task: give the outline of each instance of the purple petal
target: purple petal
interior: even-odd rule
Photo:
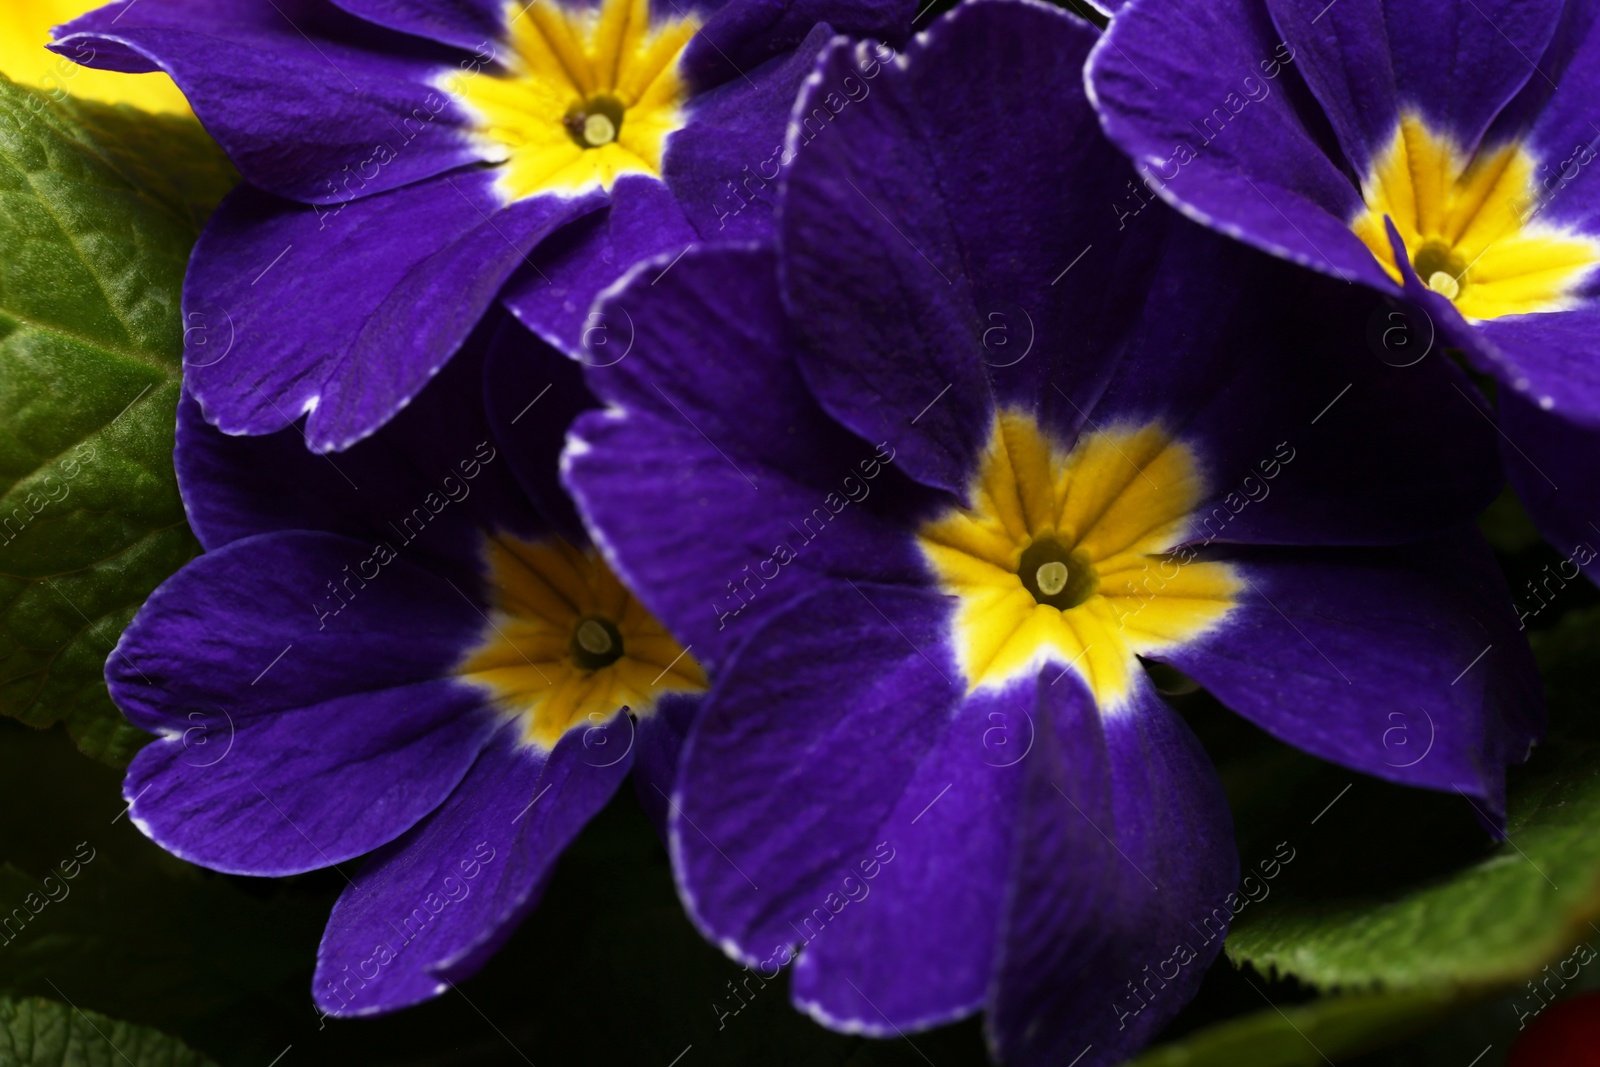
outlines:
[[[1119,1064],[1149,1041],[1187,1003],[1220,950],[1231,913],[1239,871],[1229,812],[1220,782],[1195,737],[1146,682],[1138,682],[1129,704],[1113,713],[1097,709],[1075,677],[1052,685],[1049,667],[1038,680],[1037,741],[1021,768],[1027,776],[1015,811],[1011,886],[987,1027],[998,1060],[1023,1065],[1066,1064],[1078,1058],[1079,1066]]]
[[[566,225],[537,247],[502,297],[523,324],[551,344],[575,356],[582,351],[585,335],[594,322],[590,312],[596,298],[636,263],[663,253],[670,257],[690,246],[697,238],[672,190],[655,178],[633,175],[620,178],[612,190],[609,209],[589,214]]]
[[[358,196],[396,188],[482,159],[481,154],[462,133],[462,120],[447,96],[429,82],[440,72],[453,68],[460,54],[416,38],[399,35],[346,14],[324,0],[135,0],[102,7],[62,27],[53,49],[86,65],[121,70],[163,70],[172,76],[203,123],[248,181],[277,194],[308,202],[333,203]]]
[[[1594,581],[1600,582],[1600,567],[1594,546],[1600,542],[1600,466],[1594,459],[1600,455],[1600,429],[1577,425],[1540,410],[1516,396],[1501,397],[1501,422],[1505,437],[1505,460],[1512,484],[1546,539],[1567,558],[1553,567],[1547,567],[1536,586],[1531,580],[1527,591],[1518,591],[1518,599],[1528,606],[1523,616],[1542,610],[1546,597],[1556,594],[1582,570]]]
[[[1283,40],[1259,0],[1222,0],[1218,2],[1134,0],[1122,7],[1088,61],[1088,80],[1105,131],[1136,163],[1154,191],[1190,216],[1266,251],[1345,280],[1361,281],[1388,292],[1396,288],[1346,222],[1364,206],[1358,189],[1345,170],[1332,132],[1296,68],[1303,42]]]
[[[1208,490],[1195,510],[1191,538],[1206,542],[1333,544],[1398,543],[1441,533],[1473,518],[1495,498],[1502,484],[1497,435],[1474,386],[1444,355],[1447,339],[1429,320],[1369,291],[1306,272],[1187,222],[1174,225],[1139,321],[1117,352],[1108,380],[1073,381],[1070,362],[1052,380],[1042,414],[1067,441],[1084,429],[1157,421],[1197,450]]]
[[[337,6],[372,23],[467,50],[496,47],[505,35],[505,17],[506,3],[502,0],[332,0]]]
[[[792,991],[797,1004],[832,1028],[881,1036],[948,1021],[988,1004],[996,1043],[1009,1063],[1068,1062],[1090,1041],[1101,1047],[1092,1063],[1118,1062],[1181,1008],[1219,948],[1237,868],[1222,790],[1194,738],[1145,685],[1130,706],[1103,716],[1077,678],[1059,664],[1002,691],[965,695],[951,685],[942,598],[875,586],[832,588],[797,602],[752,635],[723,673],[691,735],[670,825],[680,888],[701,929],[767,978],[799,950]],[[1157,963],[1216,906],[1224,917],[1163,1003],[1124,1029],[1117,1009],[1121,981],[1144,978],[1134,961]],[[866,753],[874,773],[858,773]]]
[[[478,369],[483,407],[521,492],[534,503],[556,532],[574,546],[586,544],[589,538],[577,516],[573,502],[560,484],[560,456],[567,433],[579,415],[600,405],[584,382],[581,366],[544,343],[506,314],[502,325],[494,332],[486,362]]]
[[[474,577],[483,530],[505,529],[531,538],[546,525],[529,507],[516,478],[514,457],[508,457],[486,418],[483,401],[484,350],[504,313],[487,321],[410,406],[377,433],[341,455],[318,455],[308,451],[298,427],[259,437],[229,437],[204,422],[197,403],[186,394],[179,406],[175,462],[190,524],[208,551],[252,534],[300,529],[339,533],[369,543],[389,541],[407,557],[462,580]],[[559,441],[549,445],[548,460],[553,467]],[[224,346],[227,336],[217,329],[216,347]]]
[[[228,356],[204,367],[191,363],[187,383],[209,420],[227,433],[262,434],[283,428],[309,410],[305,438],[314,451],[342,450],[371,433],[409,402],[477,324],[502,285],[534,245],[557,226],[603,202],[599,194],[581,199],[533,198],[501,211],[488,172],[443,177],[333,208],[303,207],[242,186],[224,201],[195,248],[183,295],[186,314],[232,323],[237,338]]]
[[[452,668],[483,626],[481,612],[446,582],[401,559],[390,561],[376,581],[341,582],[371,546],[327,533],[275,533],[236,541],[191,562],[150,595],[107,663],[111,696],[132,722],[160,737],[137,754],[123,786],[136,824],[163,847],[184,859],[231,873],[279,876],[334,865],[394,839],[439,805],[458,784],[497,725],[479,693],[451,677]]]
[[[696,96],[690,106],[690,122],[672,136],[664,162],[664,176],[696,231],[707,240],[737,241],[766,239],[773,232],[778,180],[792,158],[784,153],[785,130],[803,82],[815,68],[818,54],[831,37],[826,26],[816,26],[792,51]],[[756,6],[740,4],[746,15]]]
[[[989,994],[1012,867],[1012,827],[1035,744],[1035,687],[1029,681],[1001,691],[972,694],[930,727],[932,744],[900,787],[893,806],[854,864],[792,916],[802,948],[793,975],[792,996],[797,1005],[832,1028],[884,1037],[961,1018],[982,1008]],[[817,693],[808,704],[791,702],[772,710],[815,717],[823,700],[859,710],[858,686]],[[815,791],[829,784],[813,768],[803,796],[819,810],[827,799]],[[798,605],[789,626],[815,625],[813,600]],[[843,666],[876,671],[878,665],[852,659]],[[763,632],[764,639],[777,641],[780,622]],[[827,823],[811,832],[810,850]],[[889,639],[895,635],[880,619],[878,625]]]
[[[892,440],[906,470],[927,484],[962,494],[977,455],[988,444],[995,399],[1039,395],[1052,367],[1077,362],[1081,379],[1092,380],[1106,349],[1088,324],[1104,319],[1123,327],[1139,310],[1107,295],[1123,251],[1122,221],[1112,209],[1132,175],[1101,136],[1080,87],[1081,66],[1097,34],[1075,17],[1035,5],[983,3],[959,7],[870,82],[862,76],[868,50],[837,43],[826,53],[795,112],[788,151],[796,155],[784,209],[785,289],[804,343],[805,375],[830,413],[869,440]],[[998,151],[1014,128],[1028,131],[1023,151]],[[953,70],[976,80],[959,93],[948,92]],[[985,346],[1008,329],[1016,335],[1014,349]],[[1141,246],[1160,230],[1145,226],[1136,232]],[[1043,356],[1028,362],[1024,346],[1032,344]],[[1057,205],[1041,218],[1040,203]]]
[[[1261,549],[1233,557],[1246,586],[1228,619],[1208,637],[1153,657],[1185,671],[1233,709],[1275,736],[1314,755],[1387,780],[1476,797],[1495,819],[1503,818],[1506,764],[1522,761],[1542,730],[1542,701],[1531,654],[1517,627],[1503,580],[1479,534],[1471,532],[1403,548],[1290,554]]]
[[[638,721],[633,760],[633,775],[637,798],[663,841],[668,841],[667,826],[670,799],[676,786],[679,757],[702,701],[700,697],[666,692],[658,701],[656,713]]]
[[[1541,124],[1541,116],[1556,115],[1559,125],[1566,126],[1573,119],[1583,82],[1590,76],[1592,59],[1578,62],[1578,57],[1593,48],[1593,33],[1598,12],[1587,3],[1565,3],[1555,19],[1548,45],[1539,57],[1522,89],[1500,112],[1484,140],[1489,145],[1527,134],[1536,143],[1543,140],[1537,131],[1529,128]],[[1551,103],[1559,94],[1562,103],[1552,108]],[[1575,91],[1562,92],[1564,85]]]
[[[1475,0],[1472,4],[1386,0],[1266,0],[1276,27],[1295,50],[1295,67],[1324,110],[1357,174],[1366,173],[1391,142],[1402,109],[1418,109],[1434,127],[1448,130],[1470,157],[1495,117],[1535,73],[1529,57],[1544,53],[1558,21],[1563,0]]]
[[[1541,162],[1537,174],[1539,204],[1533,216],[1537,222],[1593,235],[1600,232],[1600,178],[1593,164],[1600,147],[1600,134],[1590,122],[1593,101],[1600,92],[1600,34],[1593,5],[1569,3],[1549,49],[1539,63],[1539,72],[1496,123],[1505,137],[1522,137],[1524,146]],[[1576,289],[1576,307],[1567,311],[1507,317],[1477,324],[1475,338],[1463,345],[1504,383],[1546,409],[1587,424],[1600,423],[1600,373],[1588,356],[1596,327],[1600,325],[1600,272],[1592,272]]]
[[[774,57],[792,50],[803,52],[815,25],[824,24],[827,31],[899,42],[907,36],[917,7],[913,0],[730,0],[717,6],[716,13],[686,49],[682,68],[696,86],[705,87],[753,76],[757,68]]]
[[[1600,323],[1600,304],[1590,302],[1569,311],[1507,316],[1478,323],[1468,323],[1450,300],[1426,287],[1403,252],[1404,244],[1392,220],[1386,219],[1387,233],[1403,279],[1404,295],[1442,342],[1463,349],[1476,368],[1499,379],[1508,393],[1520,394],[1565,418],[1588,423],[1600,422],[1600,370],[1584,356],[1596,325]],[[1589,289],[1600,293],[1600,285],[1590,283]]]
[[[928,506],[898,472],[894,448],[876,449],[838,427],[817,408],[792,358],[769,251],[696,248],[660,278],[657,265],[642,265],[634,280],[600,307],[607,345],[591,344],[587,379],[598,395],[616,410],[583,416],[573,429],[566,481],[620,575],[702,663],[719,663],[756,623],[825,576],[892,582],[919,581],[926,565],[903,529],[906,511]]]
[[[1533,404],[1559,418],[1591,426],[1600,425],[1600,362],[1592,358],[1596,333],[1600,328],[1600,299],[1590,299],[1574,310],[1505,317],[1477,324],[1473,345],[1464,345],[1480,367],[1495,374],[1507,387],[1503,392],[1521,394],[1521,402]],[[1591,283],[1590,289],[1600,298],[1600,283]]]
[[[947,604],[936,594],[865,585],[830,587],[797,603],[750,636],[708,697],[685,748],[669,826],[676,874],[685,904],[703,932],[746,963],[764,965],[805,937],[796,928],[874,854],[884,827],[962,698],[958,674],[944,639]],[[871,774],[861,774],[862,759],[870,759]]]
[[[1522,93],[1498,117],[1494,136],[1518,137],[1542,165],[1535,177],[1541,183],[1539,219],[1560,225],[1571,226],[1591,234],[1600,231],[1600,182],[1596,182],[1591,168],[1600,139],[1591,123],[1592,107],[1600,88],[1600,14],[1592,4],[1568,3],[1555,27],[1550,45],[1538,63],[1538,75],[1530,77]]]
[[[476,972],[534,907],[560,853],[613,794],[629,769],[629,756],[608,763],[598,758],[584,731],[569,732],[548,756],[518,744],[516,725],[501,729],[445,803],[401,838],[375,853],[336,903],[319,949],[313,991],[320,1010],[341,1017],[392,1011],[432,997]],[[632,725],[625,713],[601,729],[622,736]]]

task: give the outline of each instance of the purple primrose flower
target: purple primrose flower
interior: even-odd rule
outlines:
[[[1446,360],[1397,369],[1373,354],[1364,335],[1381,299],[1223,239],[1159,207],[1124,227],[1112,210],[1133,172],[1102,134],[1082,87],[1082,67],[1099,33],[1065,12],[1024,0],[969,0],[921,35],[858,103],[838,105],[865,49],[840,39],[824,52],[790,121],[790,169],[775,243],[705,249],[639,266],[597,309],[604,321],[633,324],[629,356],[585,373],[606,407],[578,418],[564,462],[566,482],[615,570],[711,670],[714,682],[684,746],[668,829],[681,896],[705,934],[765,977],[792,960],[794,1003],[835,1029],[887,1037],[983,1011],[996,1057],[1016,1064],[1114,1064],[1148,1040],[1190,996],[1223,942],[1239,873],[1229,813],[1216,772],[1145,666],[1179,672],[1276,737],[1325,759],[1396,782],[1465,795],[1492,826],[1502,816],[1505,766],[1524,758],[1543,721],[1537,679],[1490,552],[1470,524],[1501,484],[1495,432],[1479,402],[1436,402],[1468,379]],[[1425,758],[1392,747],[1396,713],[1434,732]],[[1162,974],[1158,997],[1137,996],[1150,967]]]
[[[1600,4],[1589,0],[1133,0],[1120,7],[1088,66],[1089,83],[1106,132],[1137,163],[1139,181],[1110,209],[1125,217],[1158,196],[1212,228],[1294,262],[1408,300],[1427,313],[1407,358],[1422,359],[1429,347],[1458,346],[1477,369],[1496,379],[1506,464],[1514,486],[1570,566],[1600,576],[1600,362],[1594,355],[1600,316],[1600,134],[1592,115],[1600,83]]]
[[[246,179],[210,220],[193,254],[184,294],[185,323],[209,341],[187,354],[187,384],[208,421],[231,434],[270,434],[306,415],[306,441],[316,451],[342,450],[378,428],[422,389],[498,297],[548,342],[576,353],[592,298],[638,259],[718,237],[755,235],[768,229],[785,118],[816,53],[834,31],[898,37],[909,25],[913,5],[904,0],[278,0],[120,0],[58,28],[56,49],[114,70],[168,72]],[[862,77],[874,79],[892,48],[864,61]]]
[[[204,423],[190,397],[181,405],[176,466],[191,522],[206,551],[162,585],[139,612],[106,665],[112,696],[132,722],[158,736],[135,756],[123,786],[135,825],[167,850],[189,861],[232,873],[276,876],[335,866],[350,882],[333,910],[318,955],[314,994],[322,1011],[341,1016],[392,1010],[435,995],[482,965],[535,904],[559,854],[634,767],[641,770],[640,797],[660,820],[681,734],[705,684],[700,668],[621,585],[588,542],[557,482],[557,452],[572,414],[593,403],[574,364],[508,321],[487,323],[412,405],[371,439],[338,456],[312,455],[293,428],[269,437],[229,438]],[[359,869],[340,866],[371,853]]]

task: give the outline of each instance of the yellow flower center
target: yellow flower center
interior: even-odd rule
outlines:
[[[1576,290],[1600,258],[1600,241],[1546,222],[1541,217],[1553,191],[1536,180],[1536,160],[1517,143],[1483,151],[1470,161],[1447,134],[1432,130],[1418,114],[1403,114],[1392,141],[1361,185],[1366,207],[1350,225],[1394,280],[1401,280],[1384,224],[1385,214],[1393,220],[1419,278],[1431,289],[1452,300],[1467,319],[1484,320],[1512,314],[1566,310],[1574,305]]]
[[[149,111],[188,114],[189,106],[180,90],[165,73],[128,74],[88,68],[47,50],[53,28],[102,5],[102,0],[9,0],[0,7],[0,72],[19,84],[36,87],[59,99],[69,97],[111,103],[127,103]]]
[[[580,551],[560,539],[532,542],[506,536],[489,542],[487,555],[494,604],[480,639],[457,670],[459,676],[488,690],[498,708],[521,719],[527,742],[550,750],[569,729],[602,724],[624,707],[637,716],[649,715],[664,692],[699,692],[707,688],[703,670],[625,588],[594,550]]]
[[[958,659],[970,689],[997,686],[1036,671],[1049,659],[1080,675],[1101,707],[1114,707],[1126,698],[1139,656],[1189,641],[1220,622],[1232,606],[1241,583],[1228,564],[1195,560],[1192,550],[1171,551],[1187,534],[1204,489],[1193,453],[1155,424],[1083,434],[1069,453],[1058,450],[1029,415],[1004,411],[998,418],[967,507],[956,507],[919,529],[919,542],[945,592],[959,599],[952,626]]]
[[[556,0],[507,4],[508,40],[498,59],[505,74],[452,72],[441,86],[475,117],[477,131],[501,165],[499,189],[508,202],[546,193],[574,195],[596,187],[608,189],[624,174],[659,176],[667,137],[684,124],[683,104],[689,91],[678,71],[679,57],[701,24],[695,15],[662,19],[652,26],[649,0],[603,0],[598,8],[563,6]]]

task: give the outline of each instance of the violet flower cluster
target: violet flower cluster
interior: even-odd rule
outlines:
[[[169,73],[243,176],[194,249],[183,310],[233,323],[229,352],[187,364],[175,464],[201,554],[150,597],[106,665],[114,700],[155,739],[129,767],[124,791],[139,829],[177,856],[221,871],[272,876],[336,867],[348,882],[324,933],[312,994],[330,1016],[391,1012],[434,996],[480,968],[536,904],[562,851],[629,776],[665,838],[683,907],[707,939],[767,978],[788,966],[794,1005],[836,1031],[891,1037],[982,1013],[993,1058],[1006,1064],[1116,1064],[1149,1042],[1192,996],[1246,900],[1222,782],[1169,695],[1197,685],[1275,738],[1362,774],[1467,797],[1492,833],[1504,826],[1507,767],[1525,759],[1544,726],[1541,689],[1510,593],[1474,522],[1509,478],[1548,538],[1593,576],[1600,490],[1600,377],[1589,340],[1600,317],[1600,186],[1585,106],[1600,79],[1594,0],[1130,0],[1102,28],[1036,0],[964,0],[912,37],[913,8],[896,0],[137,0],[110,4],[57,30],[58,49],[90,44],[100,66]],[[1423,711],[1435,730],[1424,759],[1396,759],[1392,714]],[[196,722],[230,723],[225,756],[186,743]]]

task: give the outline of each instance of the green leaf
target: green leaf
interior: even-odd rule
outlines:
[[[11,1067],[116,1067],[130,1062],[145,1067],[214,1067],[212,1061],[158,1031],[117,1021],[91,1011],[84,1012],[67,1005],[36,997],[19,1001],[0,998],[0,1064]]]
[[[1129,1067],[1316,1067],[1377,1049],[1413,1034],[1453,1013],[1460,1005],[1459,999],[1446,991],[1423,989],[1397,993],[1369,993],[1321,998],[1308,1003],[1277,1008],[1270,1007],[1211,1026],[1169,1044],[1157,1046],[1130,1062]]]
[[[103,683],[103,662],[148,592],[197,551],[177,491],[171,458],[185,334],[179,300],[186,259],[205,216],[233,179],[231,167],[194,120],[84,102],[59,102],[0,78],[0,640],[0,712],[39,727],[63,721],[84,752],[110,763],[125,763],[144,738],[116,712]]]
[[[1271,974],[1292,976],[1325,989],[1382,985],[1392,990],[1447,985],[1488,990],[1516,985],[1548,965],[1568,959],[1585,943],[1600,944],[1600,807],[1600,732],[1594,723],[1595,681],[1600,649],[1600,608],[1570,613],[1553,630],[1534,636],[1551,701],[1551,736],[1510,778],[1506,841],[1496,843],[1475,826],[1464,800],[1383,785],[1333,768],[1311,776],[1328,797],[1339,782],[1357,778],[1353,790],[1324,821],[1301,838],[1303,859],[1274,884],[1269,898],[1242,911],[1228,939],[1228,955]]]

